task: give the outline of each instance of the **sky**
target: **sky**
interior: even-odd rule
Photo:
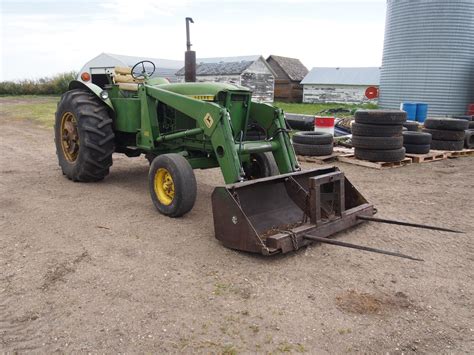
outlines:
[[[299,58],[309,69],[315,67],[380,66],[382,58],[386,0],[351,1],[325,0],[160,0],[0,0],[1,11],[0,20],[1,57],[0,62],[0,81],[38,78],[72,70],[79,71],[83,64],[102,52],[138,56],[183,60],[186,48],[185,29],[185,17],[192,17],[195,23],[191,25],[191,41],[198,58],[249,55],[260,54],[266,56],[272,54]]]

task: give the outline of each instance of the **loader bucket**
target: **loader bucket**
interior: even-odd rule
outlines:
[[[362,222],[357,216],[372,216],[376,211],[336,167],[329,167],[281,175],[217,187],[212,194],[212,203],[215,235],[225,246],[233,249],[269,255],[293,251],[312,242],[302,236],[308,234],[324,238]]]

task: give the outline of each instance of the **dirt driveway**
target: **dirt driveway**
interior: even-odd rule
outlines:
[[[380,216],[441,225],[462,229],[468,234],[452,234],[384,225],[366,224],[340,235],[341,240],[402,252],[424,258],[424,263],[325,245],[316,245],[282,257],[265,258],[225,249],[213,236],[210,196],[214,186],[222,183],[219,170],[197,171],[198,197],[195,208],[182,219],[171,219],[158,214],[151,204],[146,183],[148,163],[142,158],[115,157],[111,173],[103,182],[90,184],[72,183],[63,177],[57,165],[51,129],[40,128],[31,122],[0,118],[0,352],[33,350],[41,352],[95,352],[264,353],[292,352],[333,353],[359,352],[370,353],[474,353],[474,279],[474,158],[462,158],[381,171],[340,164],[350,179],[378,208]]]

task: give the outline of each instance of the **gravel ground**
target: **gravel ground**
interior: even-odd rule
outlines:
[[[218,170],[197,171],[198,197],[194,209],[182,219],[171,219],[158,214],[152,205],[147,190],[147,161],[142,158],[129,159],[117,154],[110,174],[103,182],[90,184],[72,183],[62,176],[55,155],[52,130],[38,127],[33,122],[13,120],[2,117],[0,121],[0,352],[30,351],[49,352],[96,352],[261,353],[296,352],[325,353],[474,353],[474,324],[473,315],[474,158],[462,158],[381,171],[343,164],[339,165],[348,177],[379,210],[380,216],[463,229],[467,234],[455,234],[368,223],[338,235],[341,240],[401,252],[423,258],[424,263],[326,245],[317,244],[294,253],[268,258],[225,249],[214,237],[210,199],[211,191],[223,181]]]

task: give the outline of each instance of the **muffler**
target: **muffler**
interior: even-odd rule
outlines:
[[[304,236],[310,234],[316,237],[324,238],[363,222],[358,216],[374,216],[375,208],[357,190],[337,167],[329,167],[281,175],[217,187],[212,194],[212,202],[215,236],[228,248],[268,255],[291,252],[313,242]]]

